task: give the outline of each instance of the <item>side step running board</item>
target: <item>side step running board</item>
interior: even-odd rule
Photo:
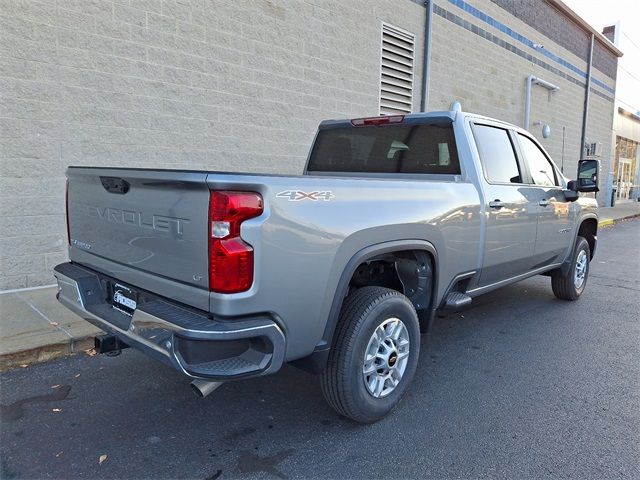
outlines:
[[[468,305],[472,303],[472,298],[468,295],[463,293],[457,292],[450,292],[446,297],[445,304],[445,308],[450,309],[459,309]]]

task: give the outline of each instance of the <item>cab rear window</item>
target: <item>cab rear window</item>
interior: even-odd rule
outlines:
[[[460,174],[460,167],[452,125],[400,124],[392,125],[333,128],[319,131],[306,169],[310,172],[398,173],[413,174]]]

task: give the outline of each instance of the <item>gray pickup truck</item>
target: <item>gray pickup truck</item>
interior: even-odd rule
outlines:
[[[287,362],[319,374],[325,399],[339,413],[364,424],[382,418],[398,403],[410,384],[418,362],[421,332],[427,332],[438,310],[467,306],[475,296],[540,273],[549,276],[555,296],[575,301],[584,290],[597,239],[597,202],[579,192],[597,192],[598,161],[580,160],[577,180],[566,179],[537,141],[526,131],[501,121],[457,111],[327,121],[321,122],[302,177],[198,171],[76,167],[68,168],[67,211],[70,262],[55,267],[61,303],[108,334],[96,338],[99,353],[133,347],[190,376],[194,390],[204,397],[225,381],[275,373]]]

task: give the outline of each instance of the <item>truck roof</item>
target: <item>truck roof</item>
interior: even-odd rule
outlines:
[[[432,112],[427,112],[415,113],[403,115],[404,119],[402,123],[408,124],[433,123],[450,123],[454,121],[458,112],[452,111],[436,111]],[[332,119],[330,120],[324,120],[319,124],[319,129],[323,129],[352,126],[352,119]],[[396,117],[396,115],[391,115],[388,117]],[[370,118],[379,118],[377,117],[367,117]]]
[[[407,124],[436,123],[453,123],[456,119],[457,115],[479,119],[487,120],[500,123],[515,129],[519,129],[520,127],[501,120],[478,114],[469,112],[465,112],[457,110],[439,111],[423,112],[400,115],[388,115],[391,117],[404,116],[402,123]],[[353,119],[331,119],[324,120],[319,124],[319,129],[326,129],[352,126]],[[367,119],[376,119],[380,117],[367,117]]]

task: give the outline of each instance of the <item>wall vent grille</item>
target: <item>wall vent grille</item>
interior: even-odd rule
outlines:
[[[393,26],[382,23],[380,99],[380,115],[389,115],[411,113],[412,109],[414,72],[415,35]]]

